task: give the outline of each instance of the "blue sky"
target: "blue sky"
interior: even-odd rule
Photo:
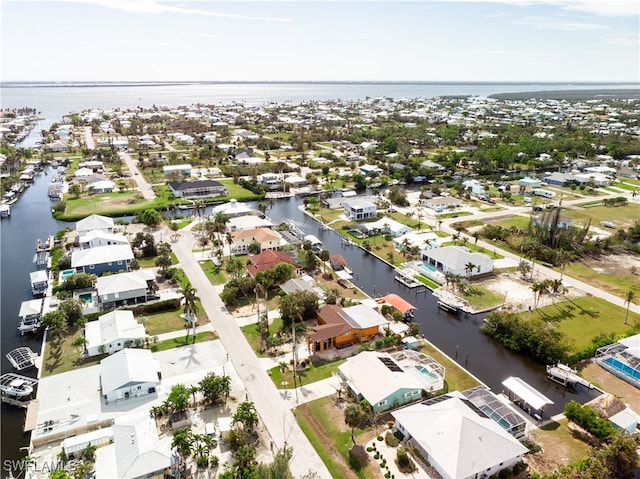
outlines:
[[[3,0],[1,8],[1,77],[2,81],[188,81],[192,80],[291,81],[583,81],[640,81],[640,2],[633,0],[428,0],[404,2],[360,1],[257,1],[64,0],[60,1]]]

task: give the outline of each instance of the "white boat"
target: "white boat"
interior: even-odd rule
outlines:
[[[29,332],[33,332],[37,330],[40,324],[40,318],[30,317],[32,318],[22,318],[19,324],[18,329],[21,334],[24,334]]]
[[[9,204],[3,203],[4,204],[0,204],[0,218],[9,218],[11,214],[11,208]]]
[[[35,379],[13,373],[6,373],[0,377],[0,392],[2,392],[3,396],[7,396],[13,398],[23,398],[30,395],[33,391],[33,386],[38,383]]]

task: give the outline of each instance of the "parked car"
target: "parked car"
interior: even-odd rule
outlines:
[[[205,426],[205,434],[208,436],[213,437],[217,437],[217,432],[214,424],[212,423],[206,423]]]

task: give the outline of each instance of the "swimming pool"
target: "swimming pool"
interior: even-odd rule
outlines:
[[[615,358],[611,357],[604,360],[604,364],[605,363],[635,380],[640,382],[640,371],[636,370],[629,366],[623,363]]]
[[[73,269],[68,269],[60,272],[61,278],[62,280],[66,280],[69,277],[75,274],[75,270]]]
[[[83,302],[86,303],[91,303],[92,301],[92,294],[90,293],[83,293],[79,295],[79,299]]]
[[[366,235],[360,231],[358,230],[348,230],[347,233],[348,233],[356,238],[361,239],[366,237]]]
[[[417,370],[424,376],[425,376],[430,383],[436,383],[440,381],[440,377],[437,375],[429,371],[429,370],[422,366],[415,366],[416,370]]]
[[[417,266],[421,269],[429,273],[433,273],[437,272],[436,268],[427,264],[423,263],[421,263]]]

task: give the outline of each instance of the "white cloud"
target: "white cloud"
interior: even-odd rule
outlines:
[[[623,46],[627,46],[638,47],[638,36],[631,34],[614,34],[604,40],[604,43],[615,45]]]
[[[433,1],[452,2],[475,3],[493,3],[506,4],[523,7],[539,5],[556,6],[564,10],[585,12],[596,15],[605,16],[638,16],[640,13],[640,3],[636,0],[431,0]]]
[[[572,31],[597,30],[602,30],[608,28],[604,26],[596,24],[566,19],[553,16],[549,17],[533,16],[527,16],[513,21],[517,24],[530,26],[537,29]]]
[[[158,0],[57,0],[61,1],[75,3],[82,3],[100,6],[130,13],[140,13],[161,14],[166,13],[225,18],[243,20],[281,22],[290,22],[291,18],[275,17],[266,17],[245,15],[229,13],[223,13],[196,8],[187,8],[176,3]]]

